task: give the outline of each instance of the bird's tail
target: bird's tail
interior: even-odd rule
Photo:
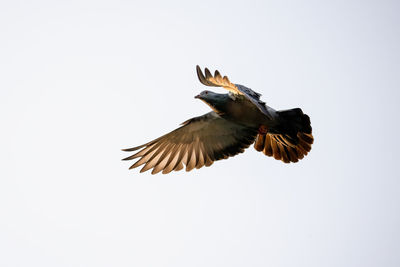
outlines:
[[[309,116],[303,113],[299,107],[294,109],[278,111],[279,117],[279,124],[273,129],[269,129],[266,134],[260,132],[257,136],[254,146],[257,151],[263,151],[264,154],[268,156],[273,156],[276,160],[281,160],[286,163],[295,162],[303,158],[310,151],[313,140],[312,129]]]

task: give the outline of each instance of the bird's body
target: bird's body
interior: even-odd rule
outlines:
[[[123,160],[140,159],[130,167],[133,168],[145,164],[141,172],[153,168],[152,174],[160,172],[167,173],[173,170],[181,170],[185,164],[187,171],[204,166],[210,166],[214,161],[236,155],[253,143],[256,150],[287,163],[296,162],[304,157],[311,149],[313,141],[312,130],[309,118],[299,108],[281,111],[277,111],[270,107],[260,100],[260,94],[242,85],[231,83],[226,76],[222,77],[217,70],[213,77],[206,67],[205,77],[197,65],[197,72],[199,79],[204,85],[222,87],[230,91],[228,94],[220,94],[205,90],[195,97],[205,102],[213,111],[198,117],[184,121],[183,126],[163,136],[141,146],[123,150],[126,151],[141,151]]]
[[[251,127],[257,128],[261,125],[271,125],[274,121],[261,112],[254,104],[245,97],[241,95],[235,95],[231,93],[227,94],[219,94],[209,91],[204,91],[199,95],[195,97],[203,100],[207,104],[219,115],[223,118],[237,123],[243,125]],[[275,110],[273,115],[276,116]],[[245,110],[247,112],[242,112]]]

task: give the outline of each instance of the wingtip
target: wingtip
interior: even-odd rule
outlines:
[[[198,65],[196,65],[196,72],[198,76],[202,75],[202,70],[200,66]]]
[[[139,149],[144,147],[150,143],[146,143],[148,144],[144,144],[140,146],[130,148],[124,149],[120,149],[125,152],[130,152],[135,151]]]
[[[130,156],[122,159],[120,160],[125,161],[133,159],[133,158],[134,157]]]
[[[206,75],[205,77],[199,65],[197,65],[196,68],[196,72],[199,80],[203,85],[210,86],[209,82],[207,80]],[[207,70],[207,69],[208,68],[204,69]]]
[[[209,69],[206,67],[205,69],[205,73],[206,79],[213,78],[213,77]]]

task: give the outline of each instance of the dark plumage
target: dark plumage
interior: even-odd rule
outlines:
[[[184,122],[181,127],[165,135],[143,145],[123,150],[124,151],[139,151],[123,160],[139,159],[129,168],[135,168],[143,164],[142,172],[152,169],[152,174],[161,172],[165,174],[174,171],[182,170],[185,164],[187,171],[204,166],[210,166],[214,161],[227,158],[242,152],[253,143],[256,150],[261,151],[267,156],[271,156],[286,163],[295,162],[303,158],[310,151],[313,141],[312,130],[309,117],[298,108],[288,110],[276,111],[260,100],[260,94],[242,85],[231,83],[226,76],[222,77],[217,70],[213,76],[206,67],[205,76],[197,65],[197,74],[200,82],[207,86],[223,87],[231,92],[227,94],[219,94],[209,91],[204,91],[195,97],[202,100],[211,107],[212,111],[201,116],[190,119]]]

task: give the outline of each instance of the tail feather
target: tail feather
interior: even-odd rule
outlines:
[[[254,148],[258,151],[260,152],[263,151],[264,148],[266,135],[264,135],[258,134],[256,140],[254,144]]]
[[[260,133],[258,134],[254,146],[256,150],[262,152],[267,156],[273,156],[276,160],[281,160],[286,163],[297,162],[302,159],[310,152],[314,139],[312,133],[312,129],[309,116],[303,113],[301,109],[298,108],[289,110],[278,111],[280,121],[279,125],[266,134]]]
[[[265,140],[264,148],[263,149],[263,153],[268,156],[273,156],[273,151],[271,145],[271,140],[270,135],[266,135]]]

